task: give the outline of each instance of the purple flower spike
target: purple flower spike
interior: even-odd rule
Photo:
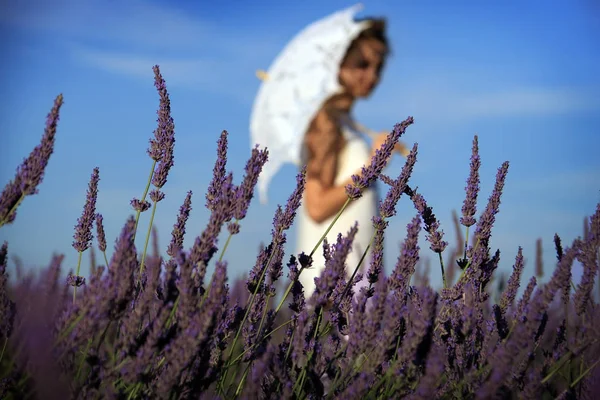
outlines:
[[[509,306],[513,303],[519,288],[521,275],[524,267],[524,262],[522,253],[522,249],[523,248],[519,247],[518,251],[513,268],[513,272],[510,277],[508,282],[507,287],[502,294],[499,307],[504,314]]]
[[[477,250],[473,257],[472,265],[479,266],[485,261],[486,256],[489,251],[489,241],[491,237],[491,231],[495,220],[495,216],[499,211],[500,201],[506,178],[510,162],[506,161],[502,165],[497,172],[495,185],[492,193],[488,201],[486,208],[480,217],[474,236],[474,243],[479,242]]]
[[[173,225],[172,235],[172,239],[169,246],[167,250],[167,254],[172,257],[176,257],[183,249],[183,244],[185,233],[185,226],[191,210],[191,203],[192,191],[188,191],[184,202],[180,208],[179,213],[176,224]]]
[[[236,197],[236,203],[233,214],[234,218],[241,220],[246,216],[246,213],[253,197],[254,189],[258,180],[259,175],[268,158],[268,150],[259,150],[257,145],[252,151],[252,155],[247,162],[245,169],[246,173],[243,179],[242,184],[238,187]]]
[[[405,191],[416,161],[416,157],[418,152],[418,145],[414,144],[413,148],[407,157],[405,164],[398,179],[391,181],[387,179],[391,187],[388,192],[384,201],[380,205],[380,215],[384,218],[389,218],[396,215],[396,206],[401,196]]]
[[[420,230],[420,224],[421,220],[417,214],[407,226],[407,236],[401,248],[400,254],[394,270],[390,278],[389,284],[391,289],[395,290],[399,294],[399,298],[403,298],[407,292],[411,277],[414,273],[416,265],[419,259],[419,253],[418,238]]]
[[[164,80],[160,72],[159,66],[155,65],[153,69],[155,76],[155,86],[158,91],[160,99],[157,122],[158,126],[154,133],[156,137],[151,140],[151,146],[148,152],[155,161],[158,161],[152,180],[152,184],[157,188],[162,188],[166,182],[169,171],[174,164],[174,146],[175,142],[174,129],[174,122],[171,116],[170,101]]]
[[[598,261],[598,247],[600,240],[600,224],[596,221],[600,220],[600,207],[598,207],[596,213],[591,219],[590,229],[586,240],[581,243],[581,250],[577,257],[583,266],[583,272],[580,283],[578,284],[577,289],[573,298],[575,309],[578,315],[583,315],[586,311],[593,287],[595,278],[599,268]]]
[[[0,226],[11,223],[15,220],[17,207],[25,196],[32,195],[37,193],[37,188],[43,179],[45,169],[53,152],[54,148],[56,130],[59,119],[59,112],[63,102],[63,96],[61,94],[56,97],[53,107],[47,117],[45,130],[40,144],[34,148],[30,154],[17,169],[15,178],[6,185],[0,196]]]
[[[376,154],[371,158],[371,164],[367,167],[362,167],[361,176],[356,175],[352,175],[352,179],[353,183],[346,186],[346,190],[348,197],[355,200],[361,197],[364,189],[369,187],[378,177],[383,169],[387,164],[390,157],[399,139],[405,132],[406,128],[414,122],[413,117],[409,117],[400,124],[396,124],[384,143],[381,148],[376,150]]]
[[[85,277],[69,274],[67,277],[66,281],[67,285],[75,287],[79,287],[84,285],[86,280],[85,281]]]
[[[206,195],[206,206],[209,210],[213,210],[215,203],[220,195],[221,191],[221,186],[225,180],[226,174],[227,149],[228,145],[227,137],[229,132],[223,130],[218,141],[217,152],[217,158],[213,170],[213,178],[209,185]]]
[[[98,213],[96,215],[96,223],[97,235],[98,245],[99,249],[103,252],[106,251],[107,246],[105,233],[103,225],[103,218],[102,214]]]
[[[135,198],[130,201],[131,205],[135,211],[144,212],[148,210],[151,206],[151,203],[147,201],[146,200],[142,201],[136,198]]]
[[[479,189],[480,177],[479,179],[480,157],[478,151],[478,138],[476,134],[473,139],[473,143],[470,167],[470,172],[466,188],[466,196],[462,208],[462,216],[460,219],[461,224],[467,227],[474,225],[476,221],[474,217],[476,210],[476,205]]]
[[[444,251],[448,244],[447,242],[442,240],[443,236],[443,231],[440,230],[440,225],[435,216],[431,207],[428,206],[423,196],[415,191],[409,190],[413,202],[415,207],[419,212],[425,224],[425,230],[428,234],[426,240],[430,242],[430,249],[437,253],[441,253]]]
[[[99,176],[99,169],[95,167],[88,188],[86,202],[82,216],[79,218],[75,227],[74,241],[72,245],[79,252],[83,252],[90,246],[92,238],[92,230],[95,217],[95,210],[97,195]]]

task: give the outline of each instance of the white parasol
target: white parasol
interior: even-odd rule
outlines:
[[[351,43],[368,25],[368,21],[354,21],[355,14],[363,8],[361,4],[357,4],[311,24],[296,35],[277,57],[267,72],[259,71],[257,74],[262,82],[253,106],[250,123],[251,145],[258,144],[269,149],[269,160],[264,166],[258,181],[259,198],[262,204],[267,203],[267,189],[272,178],[284,163],[300,165],[303,137],[311,121],[327,99],[343,90],[338,80],[339,67]],[[371,131],[362,126],[354,124],[358,130],[372,134]]]

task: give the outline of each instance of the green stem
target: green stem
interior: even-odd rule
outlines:
[[[447,284],[443,261],[441,253],[442,252],[438,253],[439,257],[440,264],[443,283],[443,287],[444,289],[448,287]]]
[[[0,353],[0,365],[3,358],[4,353],[7,346],[8,341],[8,337],[6,337],[4,341],[4,343],[2,349]]]
[[[85,361],[90,347],[93,340],[91,337],[88,341],[84,351],[81,357],[81,359],[78,366],[75,380],[78,382],[81,376],[81,373],[83,369],[83,365]]]
[[[78,275],[79,276],[82,258],[82,251],[79,251],[78,262],[76,269],[76,273],[75,278],[77,279]],[[73,292],[73,303],[75,303],[76,297],[76,293],[77,287],[75,284]]]
[[[229,354],[227,359],[231,359],[234,350],[240,335],[243,327],[248,317],[251,308],[262,283],[264,278],[273,258],[274,252],[272,252],[268,260],[266,265],[263,269],[260,277],[255,289],[250,298],[243,318],[237,331],[231,346]],[[221,388],[227,377],[229,365],[227,365],[218,386],[221,386]]]
[[[226,250],[232,238],[233,234],[230,233],[228,237],[220,254],[218,261],[221,262],[224,256]],[[237,223],[240,221],[237,219],[236,218],[235,223]]]
[[[314,254],[322,242],[333,226],[337,221],[343,212],[347,207],[351,200],[352,199],[348,198],[332,222],[327,229],[311,252],[310,257]],[[279,303],[275,311],[276,315],[280,310],[288,296],[291,291],[294,282],[290,282]],[[298,276],[301,274],[304,269],[302,265],[299,271]]]
[[[104,260],[105,262],[106,268],[108,271],[109,265],[109,263],[107,258],[106,251],[103,251]]]
[[[578,377],[571,383],[570,387],[572,388],[576,386],[582,379],[600,363],[600,359],[597,360],[597,361],[588,368],[582,373],[581,373],[579,377]]]
[[[157,161],[153,159],[153,161],[150,174],[143,194],[141,199],[140,200],[141,202],[145,201],[145,199],[148,193],[151,183]],[[133,238],[135,241],[135,236],[136,234],[140,216],[141,212],[142,211],[138,210],[137,209],[134,229]]]
[[[257,332],[257,340],[255,344],[256,345],[260,344],[260,343],[265,339],[260,337],[260,336],[266,315],[268,307],[266,305],[263,309],[263,311]],[[244,375],[240,381],[236,390],[234,397],[235,398],[238,396],[247,375],[247,371],[248,371],[252,363],[253,362],[249,362],[245,371]],[[266,301],[265,304],[269,304],[269,302],[270,296],[268,296]],[[228,387],[227,392],[229,389]]]
[[[141,276],[143,272],[149,243],[152,231],[153,221],[154,219],[157,206],[157,202],[154,202],[152,209],[152,211],[150,221],[147,232],[146,240],[145,241],[144,248],[140,265],[140,274],[139,279],[141,282]]]

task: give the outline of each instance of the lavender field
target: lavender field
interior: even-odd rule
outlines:
[[[510,179],[509,161],[499,165],[492,193],[479,193],[481,177],[478,137],[473,137],[470,168],[465,167],[466,192],[463,204],[430,205],[410,177],[419,151],[416,143],[397,178],[382,172],[398,140],[419,120],[409,117],[395,125],[374,159],[347,189],[348,199],[341,212],[376,180],[384,186],[378,215],[373,216],[372,261],[366,267],[368,286],[355,291],[360,266],[344,264],[358,225],[332,243],[315,237],[315,247],[300,254],[285,254],[284,247],[304,190],[304,170],[298,172],[295,189],[273,217],[271,238],[266,237],[253,266],[243,279],[228,274],[229,239],[239,233],[252,201],[258,176],[270,153],[259,145],[250,152],[244,173],[227,170],[228,133],[218,136],[212,180],[203,197],[188,192],[173,225],[165,259],[152,225],[173,163],[176,138],[168,91],[158,66],[153,67],[159,100],[157,126],[147,148],[151,173],[142,196],[131,200],[131,213],[117,238],[106,238],[103,225],[103,211],[96,207],[97,196],[102,196],[101,165],[92,170],[86,197],[81,199],[82,215],[75,223],[72,248],[79,256],[76,269],[66,270],[58,253],[35,274],[7,268],[12,248],[5,241],[0,252],[0,399],[320,399],[325,398],[360,399],[595,399],[600,390],[600,310],[595,282],[600,256],[600,203],[590,211],[581,236],[568,244],[555,235],[556,264],[542,266],[541,255],[536,262],[537,276],[550,275],[545,283],[523,277],[525,263],[521,247],[502,257],[515,260],[510,277],[497,274],[501,252],[489,246],[506,179]],[[26,157],[0,197],[0,227],[19,223],[19,205],[37,192],[54,149],[63,99],[59,94],[52,105],[40,144]],[[387,275],[383,267],[384,236],[400,200],[414,203],[414,213],[396,261]],[[328,261],[311,298],[305,298],[298,276],[311,265],[311,256],[322,250]],[[183,248],[187,220],[193,209],[204,206],[212,213],[190,249]],[[455,220],[459,242],[449,245],[432,206],[461,209]],[[442,272],[443,288],[431,288],[421,264],[430,255]],[[571,280],[573,264],[580,263],[584,271],[578,283]],[[476,210],[477,198],[489,195],[486,207]],[[90,261],[90,276],[81,276],[81,266]],[[419,235],[424,235],[430,248],[418,248]],[[150,222],[147,232],[137,229],[142,218]],[[135,248],[135,236],[145,237],[143,248]],[[223,244],[216,239],[226,229],[230,236]]]

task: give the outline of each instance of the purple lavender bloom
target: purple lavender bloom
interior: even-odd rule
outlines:
[[[149,152],[158,163],[154,172],[152,180],[152,184],[157,188],[162,188],[166,182],[169,171],[174,164],[174,153],[173,155],[175,141],[174,130],[174,122],[171,116],[170,101],[165,82],[160,72],[159,66],[155,65],[153,69],[155,76],[155,86],[158,91],[160,99],[160,104],[158,112],[158,126],[154,133],[156,138],[151,141],[151,148]],[[161,157],[156,158],[157,154]]]
[[[184,201],[179,210],[177,221],[173,226],[172,235],[171,233],[172,238],[167,250],[167,254],[172,257],[174,257],[183,250],[183,244],[185,233],[185,226],[191,210],[191,203],[192,191],[188,191]]]
[[[369,187],[376,180],[387,163],[399,139],[405,132],[406,128],[414,122],[412,117],[409,117],[400,124],[396,124],[384,143],[380,149],[377,149],[375,155],[371,160],[371,164],[367,167],[362,167],[361,175],[352,175],[352,179],[353,183],[346,186],[346,191],[349,198],[354,199],[360,198],[364,189]]]
[[[190,252],[190,262],[199,269],[197,276],[200,281],[204,278],[206,267],[217,250],[216,243],[222,227],[227,221],[231,219],[231,206],[235,192],[235,187],[232,183],[233,176],[230,172],[219,187],[220,193],[218,198],[214,199],[212,211],[207,226],[200,236],[196,237],[194,244]]]
[[[528,305],[534,290],[537,284],[537,281],[535,277],[536,276],[532,276],[521,298],[517,304],[517,306],[513,314],[513,319],[515,320],[523,315],[525,308]]]
[[[144,212],[148,210],[151,206],[151,203],[145,200],[142,201],[136,198],[135,198],[130,201],[131,205],[135,211]]]
[[[299,275],[299,271],[298,264],[297,260],[295,256],[291,255],[290,260],[287,265],[289,269],[288,278],[292,284],[291,291],[292,299],[289,305],[290,310],[297,314],[303,310],[305,306],[305,298],[302,284],[298,279]]]
[[[103,225],[103,218],[102,214],[98,213],[97,212],[95,220],[97,232],[98,248],[103,252],[105,252],[107,247],[105,233]]]
[[[85,285],[85,277],[69,274],[66,279],[66,281],[67,285],[75,287],[79,287]]]
[[[260,283],[260,278],[263,274],[264,269],[268,267],[268,274],[269,278],[268,287],[269,291],[274,294],[275,289],[274,284],[277,279],[282,275],[283,261],[283,247],[286,242],[286,236],[284,232],[292,226],[297,210],[301,203],[302,196],[304,189],[306,169],[303,167],[296,177],[297,185],[295,189],[289,197],[284,210],[279,205],[273,219],[272,237],[271,243],[261,251],[254,267],[250,272],[247,283],[249,291],[253,292]],[[271,260],[269,265],[269,259]]]
[[[156,203],[159,202],[165,198],[165,193],[157,189],[151,190],[149,196],[152,201],[152,202]]]
[[[396,206],[401,196],[405,191],[416,161],[416,157],[418,152],[418,144],[415,143],[412,150],[407,157],[405,164],[398,178],[391,182],[391,187],[387,193],[385,200],[380,205],[380,215],[384,218],[389,218],[396,215]]]
[[[476,221],[474,217],[476,211],[477,195],[478,197],[480,178],[479,180],[480,157],[478,151],[478,136],[474,135],[470,166],[470,172],[466,188],[466,196],[462,208],[462,216],[460,219],[461,224],[467,227],[474,225]]]
[[[325,268],[322,272],[320,276],[315,278],[315,290],[313,296],[315,300],[315,310],[326,306],[330,303],[330,298],[338,282],[338,280],[344,278],[345,272],[345,261],[352,248],[352,244],[358,229],[358,225],[356,222],[348,233],[346,237],[342,237],[341,233],[338,235],[336,243],[331,249],[332,250],[331,257],[326,262]]]
[[[475,249],[473,249],[471,263],[474,269],[479,269],[488,261],[489,245],[489,241],[491,237],[491,231],[495,220],[495,216],[499,211],[500,201],[505,181],[509,166],[509,162],[505,161],[497,172],[495,185],[486,207],[479,219],[474,236]]]
[[[405,240],[401,247],[401,250],[394,271],[393,271],[389,281],[390,289],[397,291],[401,298],[407,294],[407,289],[409,285],[411,277],[414,273],[416,265],[419,259],[419,253],[418,238],[421,227],[420,226],[420,218],[418,213],[407,226],[407,235]]]
[[[274,221],[274,227],[276,226],[282,230],[288,230],[292,225],[296,215],[296,213],[301,204],[302,198],[304,192],[306,175],[306,166],[303,166],[296,176],[296,186],[294,190],[288,198],[285,208],[285,212],[276,214]]]
[[[430,249],[436,253],[440,253],[444,251],[448,244],[447,242],[443,241],[443,231],[439,230],[440,225],[433,213],[432,208],[428,206],[423,196],[415,191],[410,190],[412,194],[411,198],[415,207],[419,212],[425,224],[425,230],[428,234],[426,238],[430,243]]]
[[[425,373],[421,378],[415,392],[407,396],[407,400],[429,400],[434,398],[437,391],[440,380],[440,378],[444,372],[444,361],[443,352],[439,349],[432,349],[426,363]]]
[[[536,245],[535,266],[535,274],[538,279],[541,279],[543,276],[543,255],[542,240],[543,239],[539,238],[536,241]]]
[[[233,215],[237,220],[241,220],[245,218],[248,208],[253,197],[254,189],[258,180],[259,175],[268,159],[268,152],[266,149],[262,150],[258,150],[258,144],[252,151],[251,156],[247,162],[245,168],[246,173],[240,185],[237,190],[237,199],[234,210]]]
[[[206,195],[206,206],[209,210],[213,209],[215,201],[217,200],[221,192],[221,186],[225,180],[226,174],[227,148],[228,142],[227,140],[228,132],[223,130],[218,141],[217,154],[217,159],[214,166],[213,173],[213,178],[209,185]]]
[[[6,270],[7,268],[7,263],[8,243],[5,241],[0,249],[0,324],[0,338],[6,338],[10,337],[12,330],[16,311],[15,304],[8,296],[8,285],[9,275]]]
[[[370,266],[367,272],[367,276],[369,284],[372,285],[376,283],[383,269],[384,245],[384,233],[385,229],[388,225],[388,222],[379,216],[373,216],[373,223],[376,229],[373,243],[373,248]]]
[[[598,271],[598,247],[592,239],[599,236],[600,232],[592,232],[589,239],[581,244],[581,251],[579,252],[577,257],[583,266],[583,272],[581,280],[573,297],[573,301],[575,308],[577,314],[581,316],[585,313],[590,299],[596,275]]]
[[[554,237],[555,248],[557,253],[557,260],[559,261],[562,259],[563,255],[563,250],[560,237],[559,238],[558,234],[555,234]]]
[[[92,230],[95,217],[95,209],[97,196],[99,176],[99,170],[96,166],[93,171],[89,184],[86,201],[82,215],[78,220],[75,229],[73,247],[79,252],[83,252],[91,245],[92,237]]]
[[[34,148],[30,154],[17,169],[15,178],[6,185],[0,196],[0,226],[13,222],[16,217],[16,209],[25,196],[36,194],[44,176],[44,172],[54,148],[56,130],[59,119],[59,112],[63,102],[63,97],[60,93],[56,98],[53,106],[47,117],[45,130],[40,144]]]
[[[571,267],[578,251],[577,239],[571,248],[566,249],[565,253],[554,272],[552,277],[548,284],[534,294],[534,298],[525,308],[525,315],[524,322],[516,325],[513,335],[504,345],[499,346],[491,358],[492,372],[490,378],[477,393],[477,399],[487,399],[503,385],[514,366],[519,364],[522,355],[527,354],[543,332],[547,317],[546,311],[557,291],[564,288],[570,286]]]
[[[510,277],[508,283],[507,287],[502,294],[499,307],[503,314],[505,313],[509,306],[513,304],[515,298],[520,284],[520,280],[521,276],[524,266],[524,262],[522,253],[522,249],[519,245],[518,253],[516,257],[514,266],[513,267],[513,272]]]
[[[425,349],[428,353],[427,344],[430,344],[437,303],[437,293],[431,289],[423,287],[418,293],[422,300],[421,304],[417,306],[414,301],[409,303],[409,310],[411,327],[407,329],[407,334],[399,351],[398,360],[407,363],[412,362],[418,365],[422,364],[426,358],[426,354],[421,354]]]

